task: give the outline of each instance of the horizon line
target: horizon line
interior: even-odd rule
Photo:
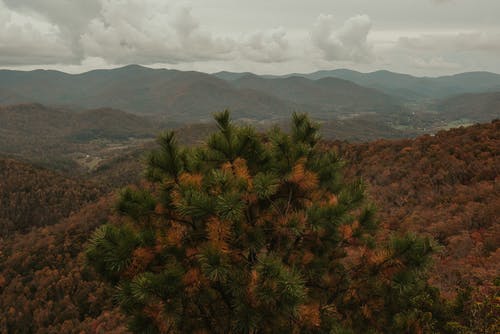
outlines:
[[[397,72],[385,69],[380,69],[372,71],[364,72],[343,67],[328,69],[321,69],[311,72],[292,72],[284,74],[259,74],[248,71],[237,72],[222,70],[215,72],[207,72],[196,70],[181,70],[172,68],[160,67],[151,67],[135,63],[123,65],[117,65],[116,67],[106,68],[97,68],[75,73],[71,73],[56,69],[38,68],[28,70],[4,68],[0,66],[0,71],[22,72],[26,73],[39,71],[56,72],[68,75],[81,75],[97,71],[109,71],[123,69],[130,67],[138,67],[151,70],[162,70],[184,72],[193,72],[211,75],[215,75],[219,73],[246,74],[251,74],[262,77],[269,77],[280,78],[292,76],[303,76],[310,75],[321,72],[338,71],[344,70],[367,75],[382,72],[386,72],[394,74],[410,76],[416,78],[438,78],[455,76],[463,74],[478,73],[484,73],[500,75],[500,73],[484,70],[460,72],[445,75],[429,76],[419,76],[401,72]]]

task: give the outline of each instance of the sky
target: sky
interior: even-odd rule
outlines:
[[[78,73],[98,68],[112,68],[130,64],[139,64],[151,67],[201,71],[210,73],[219,71],[250,72],[261,74],[307,73],[327,69],[346,68],[368,72],[382,69],[421,76],[436,76],[471,71],[488,71],[500,73],[500,0],[233,0],[0,0],[0,68],[28,70],[35,69],[55,69],[71,73]]]

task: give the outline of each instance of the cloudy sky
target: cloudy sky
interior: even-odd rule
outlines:
[[[149,66],[213,72],[222,70],[280,74],[294,72],[310,72],[322,69],[349,68],[364,71],[383,69],[418,75],[439,75],[478,70],[490,71],[500,73],[500,0],[228,0],[196,0],[186,1],[164,0],[0,0],[0,68],[23,69],[46,68],[75,73],[97,68],[109,68],[134,63]]]

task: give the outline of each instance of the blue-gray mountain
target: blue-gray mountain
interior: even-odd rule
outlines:
[[[314,118],[329,119],[371,113],[403,113],[408,110],[408,103],[427,103],[431,100],[448,98],[457,94],[495,92],[500,91],[500,75],[486,72],[465,73],[452,76],[433,78],[421,78],[385,71],[363,73],[347,70],[321,71],[309,74],[292,74],[280,77],[260,76],[250,73],[219,72],[211,75],[199,72],[148,68],[134,65],[110,70],[97,70],[74,75],[56,71],[37,70],[28,72],[0,70],[0,105],[24,103],[36,103],[72,109],[114,108],[138,114],[155,116],[171,122],[187,123],[210,119],[213,112],[227,108],[231,109],[236,119],[271,120],[286,118],[294,111],[309,112]]]
[[[160,116],[171,121],[189,122],[210,119],[213,112],[227,108],[231,109],[235,118],[248,118],[257,120],[287,118],[294,111],[306,111],[317,117],[322,116],[329,118],[339,113],[393,111],[399,108],[399,100],[379,91],[361,86],[345,80],[333,78],[314,80],[299,78],[267,79],[249,74],[237,81],[222,80],[216,76],[203,73],[161,69],[152,69],[134,65],[111,70],[98,70],[75,75],[54,71],[39,70],[27,72],[0,70],[0,104],[37,103],[52,106],[91,109],[105,107],[118,109],[134,113]]]
[[[418,101],[424,99],[439,99],[465,93],[476,93],[500,91],[500,74],[485,72],[470,72],[447,76],[435,77],[418,77],[383,70],[369,73],[363,73],[346,69],[337,69],[335,70],[325,70],[307,74],[292,74],[281,76],[283,78],[293,76],[298,76],[313,80],[328,78],[338,78],[354,82],[359,85],[376,89],[390,95],[395,96],[408,101]],[[220,72],[215,75],[224,78],[233,78],[237,77],[235,73],[229,75],[229,73]],[[264,76],[267,78],[275,78],[275,76]]]

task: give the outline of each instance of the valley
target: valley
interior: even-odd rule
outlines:
[[[83,173],[91,171],[121,155],[148,146],[161,131],[177,129],[183,142],[193,142],[208,132],[210,115],[219,110],[230,109],[237,122],[252,125],[263,131],[277,124],[284,124],[292,112],[306,112],[322,124],[322,133],[325,140],[369,141],[382,138],[392,139],[409,138],[424,134],[432,134],[440,130],[487,121],[500,117],[500,92],[493,91],[500,86],[500,76],[486,73],[472,73],[440,78],[420,78],[388,72],[353,73],[342,70],[280,77],[259,76],[251,73],[218,73],[211,75],[205,73],[145,68],[134,64],[120,69],[94,71],[75,75],[51,71],[0,71],[0,153],[48,167]],[[412,93],[407,96],[394,95],[394,86],[404,87]],[[422,93],[423,86],[442,92],[436,95]]]

